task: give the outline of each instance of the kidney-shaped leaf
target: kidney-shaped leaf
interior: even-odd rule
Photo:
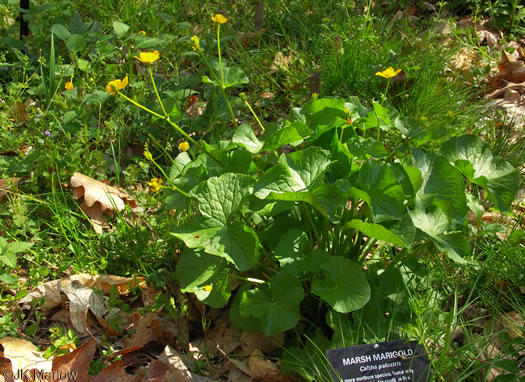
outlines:
[[[323,175],[330,163],[330,152],[321,149],[317,147],[312,147],[300,151],[294,152],[286,156],[283,154],[276,165],[264,173],[254,187],[254,193],[259,199],[264,199],[271,193],[279,193],[308,191],[318,178]]]
[[[364,272],[360,266],[348,259],[338,256],[332,256],[320,266],[325,279],[315,280],[312,284],[312,292],[320,297],[338,312],[343,313],[351,312],[361,308],[370,300],[370,288]]]
[[[220,257],[211,255],[201,252],[196,252],[192,250],[185,250],[177,264],[175,275],[182,292],[188,292],[195,293],[198,299],[214,308],[222,308],[229,300],[231,293],[231,286],[229,272],[225,259]]]
[[[493,156],[487,143],[477,136],[465,135],[464,136],[451,139],[444,144],[441,149],[441,154],[444,156],[464,174],[470,181],[484,188],[489,192],[489,196],[499,209],[503,211],[507,210],[512,202],[520,186],[520,177],[519,170],[514,168],[507,162],[502,159]]]
[[[278,271],[272,278],[269,284],[258,285],[255,289],[249,290],[244,294],[240,303],[240,311],[241,315],[246,316],[251,315],[261,320],[261,330],[265,335],[270,336],[292,328],[296,326],[300,317],[299,303],[304,299],[304,291],[299,280],[291,274],[283,271]]]
[[[251,193],[252,187],[252,179],[249,175],[230,173],[226,173],[218,177],[214,177],[201,184],[194,193],[199,203],[199,209],[204,217],[214,220],[224,225],[230,220],[232,214],[236,212],[245,197]]]
[[[368,160],[363,165],[359,173],[358,188],[364,191],[370,196],[373,219],[375,223],[379,223],[383,221],[392,219],[399,220],[403,214],[404,208],[404,192],[402,187],[397,180],[395,174],[388,165],[374,161]]]
[[[212,219],[197,225],[192,225],[182,228],[175,228],[171,231],[174,236],[184,241],[189,248],[199,249],[203,249],[206,253],[222,257],[233,264],[241,271],[252,268],[256,263],[258,254],[257,250],[258,240],[254,231],[250,228],[238,222],[225,226],[220,224],[214,223]]]

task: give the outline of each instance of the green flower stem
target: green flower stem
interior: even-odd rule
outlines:
[[[148,65],[148,68],[150,76],[151,81],[153,85],[154,90],[159,103],[166,118],[169,118],[159,94],[154,79],[152,72],[151,65]]]
[[[219,22],[217,29],[217,37],[218,53],[219,63],[220,75],[220,79],[221,87],[225,88],[224,87],[224,81],[222,63],[221,51],[220,42],[220,26],[221,24]]]
[[[237,275],[232,273],[230,276],[239,280],[246,281],[259,284],[264,284],[266,281],[254,278],[249,277],[245,277]]]
[[[131,103],[140,108],[159,118],[160,119],[164,120],[174,127],[178,132],[200,149],[200,150],[208,155],[215,161],[224,168],[227,168],[223,163],[216,158],[202,146],[190,136],[185,132],[175,123],[170,120],[167,116],[163,116],[157,113],[138,103],[125,95],[119,91],[117,91],[119,95]]]
[[[251,106],[246,99],[243,99],[243,100],[245,104],[249,109],[256,120],[258,124],[263,132],[265,131],[264,127],[256,114]]]
[[[162,151],[164,155],[166,155],[179,172],[181,174],[182,174],[182,170],[177,163],[166,150],[164,146],[159,143],[151,133],[148,133],[148,136],[152,142],[156,145],[156,147]]]
[[[376,243],[377,241],[377,239],[369,239],[362,252],[363,259],[365,259],[367,254]]]
[[[307,204],[305,203],[303,203],[303,207],[306,212],[306,215],[309,222],[311,226],[314,233],[314,235],[319,246],[321,246],[321,242],[320,235],[315,224],[314,223],[313,219]]]
[[[201,50],[200,46],[197,47],[199,53],[203,59],[208,68],[211,75],[217,84],[219,84],[219,87],[227,105],[228,110],[232,119],[235,129],[237,129],[238,125],[230,102],[225,89],[223,79],[222,63],[220,51],[220,43],[218,43],[219,49],[219,62],[221,79],[218,78],[215,72],[209,63],[209,62]]]
[[[155,160],[152,160],[152,162],[162,174],[164,177],[169,182],[171,187],[176,191],[180,193],[186,197],[190,199],[192,198],[190,195],[176,186],[167,175],[160,165],[159,166]]]
[[[387,84],[385,92],[382,98],[381,106],[383,106],[385,100],[387,95],[390,83],[390,79],[387,79]],[[381,140],[380,139],[380,125],[379,118],[376,112],[376,119],[378,124],[377,131],[377,141]]]

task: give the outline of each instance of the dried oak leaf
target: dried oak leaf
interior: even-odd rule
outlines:
[[[189,340],[189,331],[185,320],[181,318],[176,320],[171,319],[164,315],[156,313],[149,313],[143,317],[134,325],[130,328],[135,331],[133,335],[124,340],[124,347],[129,348],[138,347],[142,347],[151,342],[158,342],[164,345],[175,342],[184,348],[187,348]]]
[[[17,376],[18,370],[22,371],[34,369],[45,372],[51,372],[52,368],[52,361],[44,358],[43,353],[39,351],[37,347],[30,342],[23,339],[11,337],[5,337],[0,339],[0,344],[3,348],[3,358],[9,359],[11,362],[12,372]]]
[[[242,332],[240,340],[242,347],[242,355],[248,356],[253,353],[254,349],[259,349],[263,353],[269,353],[275,350],[284,345],[284,332],[278,334],[271,337],[266,336],[260,332]]]
[[[133,382],[137,378],[133,375],[127,373],[125,369],[125,365],[123,361],[116,361],[107,367],[103,369],[100,373],[94,376],[89,376],[89,382]]]
[[[59,287],[62,293],[66,294],[69,300],[70,305],[69,308],[71,321],[75,330],[81,334],[85,334],[86,316],[86,312],[88,308],[97,318],[103,318],[109,312],[109,308],[105,299],[94,291],[94,290],[85,286],[80,282],[76,280],[64,280],[59,283]]]
[[[289,375],[282,375],[280,369],[279,365],[268,360],[265,360],[263,355],[260,351],[256,349],[249,358],[248,363],[250,368],[252,380],[256,381],[273,382],[292,382],[296,379]]]
[[[502,56],[500,61],[498,65],[499,72],[495,75],[487,79],[489,83],[496,87],[501,87],[505,85],[505,82],[511,82],[517,84],[525,82],[525,67],[522,62],[518,61],[511,61],[503,49],[502,50]]]
[[[100,235],[104,228],[109,228],[109,223],[104,219],[104,214],[112,215],[114,211],[122,211],[127,203],[134,210],[140,210],[137,206],[135,200],[123,190],[114,186],[110,186],[104,183],[91,178],[76,171],[70,180],[73,191],[73,196],[75,199],[84,198],[80,207],[91,220],[94,230]]]
[[[96,342],[92,339],[91,339],[72,352],[56,358],[52,360],[52,370],[57,379],[52,379],[51,382],[58,382],[64,379],[58,379],[62,373],[72,373],[69,375],[76,375],[75,381],[80,382],[87,382],[90,378],[88,374],[89,364],[95,354],[96,346]]]
[[[191,367],[191,362],[171,347],[167,345],[163,352],[158,356],[159,360],[169,365],[169,372],[166,379],[167,381],[180,382],[206,382],[211,381],[209,378],[200,376],[193,373],[188,369]]]

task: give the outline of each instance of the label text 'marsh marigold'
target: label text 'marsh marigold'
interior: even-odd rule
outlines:
[[[386,352],[376,354],[359,356],[348,358],[343,358],[342,360],[343,366],[350,366],[356,364],[367,363],[367,362],[387,360],[389,359],[410,357],[414,354],[413,349],[402,349],[402,350]]]

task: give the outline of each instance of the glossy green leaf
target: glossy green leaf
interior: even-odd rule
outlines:
[[[239,68],[235,66],[233,67],[227,67],[223,65],[224,88],[228,88],[249,83],[249,80],[246,74]],[[219,86],[217,82],[206,75],[202,77],[202,82],[212,84]],[[217,69],[216,74],[219,79],[219,73]]]
[[[370,138],[364,138],[360,136],[357,136],[350,139],[346,142],[349,152],[356,157],[364,159],[368,159],[370,157],[378,158],[382,158],[386,156],[387,152],[383,144],[374,139]]]
[[[119,39],[121,39],[125,37],[128,32],[130,27],[127,25],[118,21],[113,21],[113,28],[115,33]]]
[[[204,250],[206,253],[222,257],[234,265],[241,271],[250,269],[256,264],[258,255],[257,247],[258,245],[258,239],[254,231],[250,228],[238,222],[224,225],[211,218],[198,224],[192,225],[182,228],[174,228],[170,231],[174,236],[184,241],[189,248]]]
[[[311,187],[324,173],[327,169],[330,163],[330,152],[316,147],[312,147],[304,150],[294,152],[288,155],[281,155],[277,164],[264,173],[254,187],[254,195],[263,200],[272,193],[279,193],[308,191]]]
[[[400,237],[393,232],[378,224],[364,222],[361,220],[352,220],[346,224],[344,228],[353,228],[357,229],[367,236],[376,239],[397,245],[403,247],[407,246]]]
[[[246,123],[242,123],[239,127],[235,132],[232,139],[233,142],[244,148],[251,153],[255,154],[259,152],[262,148],[264,143],[259,140],[255,134],[252,127]]]
[[[432,205],[439,207],[444,214],[448,217],[452,224],[463,224],[467,211],[465,192],[465,184],[460,172],[454,167],[442,156],[435,154],[426,154],[419,150],[415,149],[414,152],[413,164],[420,170],[423,181],[421,186],[416,193],[416,197],[420,202],[423,209],[432,209]],[[416,228],[420,228],[415,222]]]
[[[484,188],[489,192],[489,196],[496,205],[499,210],[507,211],[515,197],[520,185],[520,175],[519,170],[512,167],[509,163],[498,157],[494,157],[490,151],[489,145],[479,137],[470,135],[463,135],[465,136],[451,139],[442,146],[440,153],[444,156],[454,165],[472,182]]]
[[[250,195],[253,189],[252,185],[253,181],[251,176],[242,174],[226,173],[218,177],[212,177],[202,184],[192,193],[199,203],[199,209],[203,217],[214,220],[223,225],[228,223],[235,212],[236,212],[246,196]]]
[[[211,255],[201,252],[196,252],[186,248],[177,264],[175,277],[183,293],[189,292],[195,294],[199,300],[215,308],[221,308],[228,303],[231,293],[230,269],[227,266],[226,260],[220,257]]]
[[[365,192],[370,196],[372,213],[373,219],[376,224],[386,220],[394,219],[399,220],[401,217],[405,208],[404,203],[405,198],[403,189],[397,180],[395,175],[391,168],[386,164],[381,163],[371,160],[369,160],[364,163],[359,173],[359,177],[357,187]]]
[[[192,161],[187,152],[181,152],[174,160],[174,162],[170,168],[169,177],[172,181],[174,180],[184,172],[184,169],[186,165]]]
[[[431,237],[432,241],[439,250],[443,252],[452,260],[458,263],[464,263],[468,262],[463,258],[470,256],[470,250],[469,245],[464,235],[459,233],[449,233]]]
[[[310,134],[310,129],[298,122],[296,122],[290,125],[285,126],[278,130],[270,136],[265,136],[261,137],[264,141],[262,151],[272,151],[284,145],[289,144],[296,145],[302,142],[304,138]]]
[[[272,278],[269,283],[257,285],[255,289],[249,290],[243,295],[240,305],[240,311],[241,315],[246,316],[251,315],[261,320],[261,330],[266,336],[271,336],[292,328],[296,326],[300,317],[299,303],[304,299],[304,292],[300,282],[296,277],[287,272],[279,271]]]
[[[255,332],[260,331],[261,321],[253,316],[249,315],[245,316],[241,315],[240,305],[244,296],[250,288],[250,284],[244,284],[238,289],[232,302],[231,307],[229,312],[229,316],[232,323],[239,329],[243,331],[251,332]]]
[[[350,260],[340,256],[332,256],[320,266],[324,278],[313,282],[311,288],[312,292],[320,297],[338,312],[343,313],[351,312],[361,308],[367,303],[370,298],[370,288],[364,272],[360,266]]]

